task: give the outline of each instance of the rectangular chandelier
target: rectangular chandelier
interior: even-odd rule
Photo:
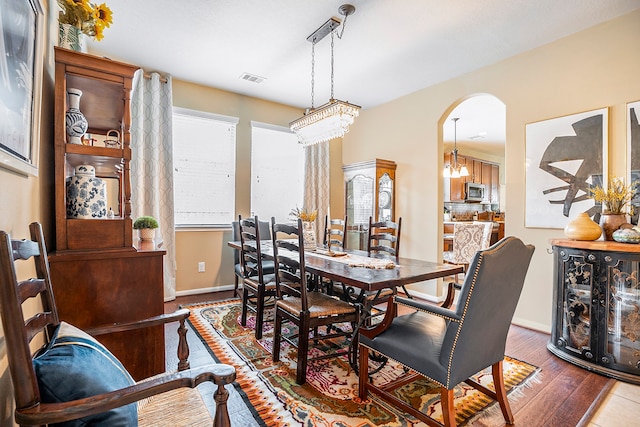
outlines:
[[[349,127],[359,115],[359,111],[361,107],[341,100],[331,99],[329,102],[317,108],[311,110],[301,117],[291,122],[290,125],[291,130],[297,134],[299,143],[305,145],[311,145],[342,137],[349,131]]]

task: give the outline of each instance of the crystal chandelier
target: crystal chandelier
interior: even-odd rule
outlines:
[[[457,122],[460,118],[451,118],[454,122],[454,149],[452,153],[453,159],[453,164],[446,164],[443,173],[443,177],[448,178],[458,178],[470,175],[466,165],[458,163],[457,138]]]
[[[312,43],[311,102],[311,106],[302,117],[290,122],[290,128],[298,137],[299,144],[310,145],[328,141],[335,138],[339,138],[349,131],[349,127],[359,114],[360,107],[334,98],[334,31],[341,23],[336,19],[332,17],[306,39]],[[331,35],[331,96],[329,101],[318,108],[314,108],[315,62],[315,44],[330,33]],[[346,4],[339,7],[339,13],[345,17],[341,33],[336,35],[341,39],[346,25],[347,17],[355,12],[355,6]]]

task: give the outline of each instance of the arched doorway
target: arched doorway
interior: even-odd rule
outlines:
[[[487,94],[477,94],[468,97],[453,105],[443,117],[442,124],[442,138],[444,157],[442,165],[443,172],[448,164],[450,173],[457,158],[458,166],[465,165],[469,173],[466,177],[442,177],[444,212],[443,219],[443,251],[452,249],[452,236],[455,223],[482,220],[495,222],[492,243],[504,235],[505,205],[506,184],[505,180],[506,112],[506,105],[495,96]],[[455,149],[458,156],[453,155]]]

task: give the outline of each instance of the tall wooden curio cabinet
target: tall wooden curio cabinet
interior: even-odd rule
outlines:
[[[52,283],[60,318],[83,329],[111,323],[135,321],[163,313],[163,257],[165,251],[155,249],[153,244],[143,249],[132,234],[130,166],[131,155],[131,92],[134,73],[140,67],[55,47],[54,163],[54,186],[55,248],[50,253]],[[137,380],[164,371],[164,329],[160,326],[144,331],[136,331],[100,336],[100,340],[121,360]],[[101,195],[109,214],[90,218],[67,211],[73,195],[66,189],[84,166],[92,167],[103,188]],[[78,89],[82,92],[79,102],[79,109],[89,124],[81,144],[73,143],[66,130],[65,114],[71,105],[68,89]]]
[[[395,192],[396,184],[395,179],[396,163],[388,160],[376,159],[371,161],[360,162],[343,166],[345,185],[345,210],[348,218],[346,244],[348,249],[361,249],[366,250],[367,244],[369,217],[372,217],[373,221],[396,221],[395,202]]]

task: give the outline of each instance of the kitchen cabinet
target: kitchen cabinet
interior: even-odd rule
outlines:
[[[465,156],[458,154],[458,163],[467,165],[469,176],[458,178],[444,178],[444,202],[464,202],[465,198],[465,183],[469,182],[485,184],[485,199],[493,203],[499,203],[499,165],[489,162]],[[444,165],[453,163],[452,154],[445,154]]]
[[[624,381],[640,385],[640,323],[638,319],[638,308],[640,304],[638,276],[640,268],[640,245],[601,241],[551,240],[554,256],[554,283],[552,329],[551,338],[547,346],[551,352],[562,359],[589,370]]]
[[[163,314],[163,250],[139,247],[132,234],[130,166],[132,142],[130,132],[131,118],[130,103],[133,75],[139,67],[91,55],[55,47],[54,136],[54,193],[55,245],[49,257],[53,288],[60,318],[80,328],[89,328],[100,325],[134,321]],[[98,337],[124,364],[135,379],[141,379],[164,371],[164,327],[160,326],[142,331],[132,331]],[[90,219],[80,218],[67,211],[67,204],[73,196],[67,193],[67,183],[74,175],[76,166],[89,165],[95,167],[95,176],[106,183],[106,200],[113,213],[112,217],[102,216]],[[67,96],[68,87],[82,90],[79,108],[88,123],[88,130],[82,144],[72,144],[66,132],[65,114],[69,107]],[[123,344],[136,342],[135,348]]]
[[[348,218],[346,243],[348,249],[361,249],[366,250],[367,245],[369,217],[373,217],[373,222],[386,220],[391,221],[396,221],[395,203],[396,185],[395,179],[396,163],[392,161],[380,159],[370,161],[360,162],[343,166],[345,189],[345,202],[346,214]]]

